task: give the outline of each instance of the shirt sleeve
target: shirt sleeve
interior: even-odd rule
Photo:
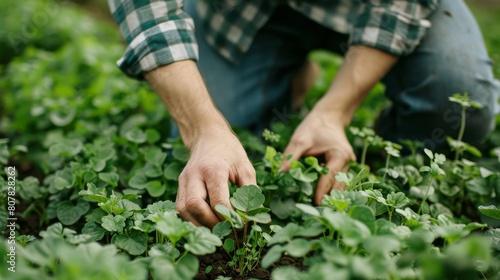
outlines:
[[[129,76],[140,79],[143,78],[143,73],[150,71],[161,66],[182,60],[198,60],[198,48],[194,33],[194,24],[192,19],[183,9],[183,0],[107,0],[112,14],[119,27],[121,33],[128,45],[123,56],[117,63],[119,68]]]
[[[365,0],[354,23],[352,32],[350,38],[350,45],[364,45],[371,46],[397,56],[402,56],[410,54],[419,44],[426,32],[431,26],[431,22],[427,19],[438,7],[440,0],[410,0],[406,1],[396,0],[391,1],[385,0]]]

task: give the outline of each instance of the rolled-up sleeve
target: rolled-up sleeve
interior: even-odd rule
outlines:
[[[143,78],[143,73],[150,71],[161,66],[182,60],[198,60],[198,48],[194,33],[194,24],[189,15],[184,12],[183,7],[184,0],[107,0],[112,14],[119,27],[121,33],[128,45],[123,56],[117,63],[119,68],[129,76],[140,79]]]
[[[362,6],[354,23],[350,38],[350,45],[364,45],[371,46],[397,56],[402,56],[410,54],[417,47],[427,31],[431,26],[429,19],[430,15],[436,10],[439,4],[440,0],[411,0],[407,1],[395,0],[391,1],[383,0],[366,0]]]

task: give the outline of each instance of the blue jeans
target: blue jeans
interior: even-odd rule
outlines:
[[[399,59],[397,63],[382,80],[386,88],[386,95],[393,104],[381,112],[377,125],[378,134],[389,140],[410,139],[423,141],[429,149],[437,149],[445,146],[447,134],[456,138],[460,125],[460,108],[449,101],[448,97],[455,93],[468,92],[472,99],[484,105],[483,110],[472,110],[468,112],[464,140],[476,145],[482,142],[494,127],[494,118],[499,109],[500,83],[494,79],[492,72],[492,62],[488,56],[479,27],[463,1],[443,0],[439,8],[431,17],[432,27],[419,46],[412,54]],[[344,55],[348,36],[327,29],[287,7],[279,7],[269,21],[259,32],[249,50],[238,64],[229,63],[205,42],[203,29],[196,14],[196,0],[186,0],[185,9],[194,19],[200,55],[198,66],[216,105],[231,125],[247,128],[255,131],[267,126],[273,117],[290,107],[291,95],[290,85],[292,78],[306,60],[309,52],[316,49],[324,49]],[[173,134],[178,134],[174,126]]]

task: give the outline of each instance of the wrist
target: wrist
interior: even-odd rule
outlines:
[[[199,112],[197,117],[192,116],[188,119],[176,120],[182,138],[186,148],[190,151],[201,142],[203,142],[216,137],[222,134],[233,133],[229,125],[218,110],[214,108],[214,112],[203,114]]]
[[[335,99],[335,95],[327,93],[322,99],[318,101],[313,110],[318,114],[322,115],[329,119],[329,121],[345,127],[349,125],[352,119],[354,114],[357,107],[356,105],[351,105],[342,103]]]

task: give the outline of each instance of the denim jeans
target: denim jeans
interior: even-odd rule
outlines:
[[[381,112],[377,125],[378,134],[389,140],[410,139],[423,141],[429,149],[437,149],[445,146],[447,134],[456,138],[460,125],[460,107],[450,102],[447,98],[455,93],[468,92],[471,98],[484,106],[481,110],[468,111],[464,140],[472,144],[480,144],[494,127],[495,115],[498,111],[498,98],[500,94],[500,83],[494,79],[492,72],[492,62],[488,56],[480,31],[473,17],[463,1],[443,0],[439,8],[431,17],[432,27],[414,52],[406,57],[401,57],[395,65],[382,80],[392,105]],[[231,125],[242,127],[256,131],[269,125],[275,109],[290,108],[291,94],[290,86],[292,78],[306,60],[309,52],[316,49],[325,49],[344,56],[349,36],[325,28],[286,6],[279,7],[271,18],[256,36],[250,49],[237,64],[227,61],[206,43],[203,29],[196,14],[196,0],[186,0],[185,10],[194,18],[200,56],[198,66],[216,105]],[[172,134],[178,134],[174,125]]]

